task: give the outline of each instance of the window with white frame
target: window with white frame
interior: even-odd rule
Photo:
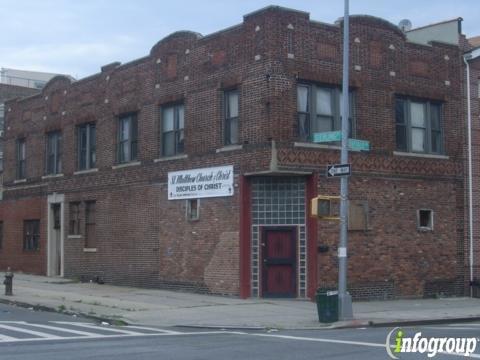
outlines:
[[[239,140],[239,94],[238,90],[231,90],[225,92],[225,96],[224,100],[225,104],[225,110],[224,133],[224,141],[225,145],[231,145],[238,144]]]
[[[340,88],[336,87],[302,83],[297,86],[297,103],[298,125],[298,134],[301,139],[305,141],[312,141],[314,133],[318,133],[341,130],[342,108],[341,109],[342,97],[342,92]],[[354,113],[354,97],[352,92],[350,92],[349,105],[349,137],[353,137],[355,132]]]
[[[77,135],[78,157],[78,170],[85,170],[95,168],[96,164],[96,127],[95,123],[87,123],[81,125],[77,127]]]
[[[117,155],[118,163],[125,163],[137,160],[138,131],[137,122],[137,118],[136,114],[128,114],[120,117],[118,121],[118,144]]]
[[[22,139],[17,139],[16,148],[17,161],[16,168],[16,178],[19,179],[25,179],[26,177],[26,139],[24,138],[20,138]]]
[[[190,199],[186,200],[187,205],[186,208],[186,214],[187,220],[193,221],[194,220],[198,220],[199,218],[200,203],[200,199]]]
[[[417,210],[417,228],[421,231],[429,231],[433,230],[433,210],[429,209],[421,209]]]
[[[444,152],[442,117],[442,104],[438,102],[417,100],[397,97],[395,104],[396,140],[396,149],[400,151],[416,153],[443,154]]]
[[[62,135],[60,131],[55,131],[47,134],[46,159],[46,175],[53,174],[60,174],[62,171],[62,149],[61,151],[62,143]]]
[[[162,108],[161,129],[161,154],[166,157],[181,154],[184,152],[184,104],[176,104],[168,106]]]

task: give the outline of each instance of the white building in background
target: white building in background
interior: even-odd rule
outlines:
[[[4,68],[0,68],[0,83],[24,87],[40,89],[51,79],[59,74],[55,73],[51,73],[32,71],[20,70],[16,69]],[[73,80],[75,79],[69,75],[65,75]]]

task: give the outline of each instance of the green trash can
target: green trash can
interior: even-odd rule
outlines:
[[[316,299],[319,322],[326,323],[330,323],[338,321],[338,291],[335,289],[319,288],[316,293]]]

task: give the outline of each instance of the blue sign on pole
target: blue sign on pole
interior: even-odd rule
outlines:
[[[341,141],[342,137],[341,131],[331,131],[329,132],[314,133],[313,136],[313,142],[318,143],[330,142]]]
[[[354,139],[348,139],[348,146],[350,150],[357,151],[369,151],[370,149],[370,145],[369,141]]]

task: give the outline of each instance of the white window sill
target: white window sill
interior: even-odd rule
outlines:
[[[134,161],[136,162],[132,162],[124,163],[112,166],[112,169],[117,169],[129,167],[136,166],[140,165],[142,163],[139,161]]]
[[[77,175],[86,174],[98,172],[98,168],[90,168],[92,169],[80,170],[73,173],[75,175]]]
[[[27,181],[27,180],[25,177],[24,179],[20,179],[14,180],[13,184],[17,184],[26,183]]]
[[[237,145],[230,145],[222,147],[223,148],[216,149],[216,153],[218,153],[232,151],[242,150],[243,149],[243,145],[239,144]]]
[[[68,234],[67,239],[81,239],[83,236],[79,234],[75,234],[77,235],[69,235]]]
[[[392,153],[396,156],[416,157],[422,158],[441,159],[448,160],[449,158],[450,157],[445,155],[441,155],[422,153],[412,153],[395,151]]]
[[[317,149],[324,149],[337,150],[341,150],[341,146],[333,145],[320,144],[316,143],[304,142],[294,142],[294,147],[312,148]]]
[[[152,160],[155,162],[153,163],[156,163],[164,161],[169,161],[183,159],[187,159],[188,157],[188,155],[186,154],[183,154],[179,155],[172,156],[166,157],[164,157]]]
[[[317,143],[303,142],[294,142],[294,147],[318,149],[322,149],[333,150],[341,151],[341,146],[335,145],[330,145]],[[369,151],[358,150],[348,149],[348,152],[362,152],[364,153]]]
[[[97,252],[97,248],[85,248],[84,247],[83,252],[88,253],[95,253]]]
[[[60,174],[51,174],[42,176],[42,180],[55,178],[59,178],[64,176],[64,174],[62,173]]]
[[[433,232],[433,228],[427,227],[419,227],[417,228],[419,232]]]

